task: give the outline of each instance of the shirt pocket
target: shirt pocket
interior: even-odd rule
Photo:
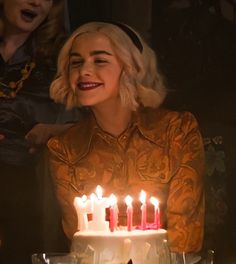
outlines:
[[[170,158],[167,151],[163,148],[159,147],[154,147],[156,148],[143,149],[145,150],[140,151],[137,157],[136,163],[137,171],[139,178],[144,181],[152,181],[158,183],[168,183],[171,179],[172,175],[170,165]]]
[[[107,184],[112,180],[113,174],[112,170],[111,168],[112,164],[111,160],[106,159],[101,155],[93,154],[76,164],[75,169],[75,184],[79,189],[84,191],[84,193],[88,194],[95,191],[97,185],[101,185],[103,186]]]

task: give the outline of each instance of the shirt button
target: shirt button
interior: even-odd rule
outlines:
[[[117,165],[116,163],[116,169],[120,170],[122,167],[122,163],[118,163]]]
[[[161,178],[159,179],[163,179],[161,180],[165,179],[165,175],[163,174],[162,173],[159,177]]]

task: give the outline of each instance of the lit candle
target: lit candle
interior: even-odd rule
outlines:
[[[132,201],[133,201],[132,197],[128,195],[127,197],[126,195],[125,202],[127,206],[127,212],[126,210],[127,216],[127,230],[130,231],[132,230],[133,218],[133,212]]]
[[[109,206],[109,199],[104,197],[102,197],[102,191],[103,193],[101,186],[98,185],[96,189],[96,196],[93,192],[90,197],[92,205],[92,211],[93,215],[92,217],[92,221],[89,221],[89,229],[97,231],[109,231],[109,222],[104,220],[106,220],[106,208],[110,207]]]
[[[146,198],[146,193],[142,190],[140,194],[140,200],[142,204],[141,209],[141,227],[144,231],[146,229],[146,225],[147,213]]]
[[[78,230],[83,231],[88,230],[88,219],[87,214],[92,212],[92,208],[91,203],[88,199],[87,201],[87,197],[88,196],[84,195],[81,197],[75,197],[74,201],[74,205],[77,213],[78,219]]]
[[[118,221],[118,214],[117,199],[115,195],[113,194],[111,194],[109,198],[110,206],[110,231],[113,232],[114,232],[115,229],[117,225]]]
[[[160,216],[159,203],[158,199],[154,197],[152,197],[151,196],[150,201],[154,206],[154,224],[156,228],[156,229],[160,229]]]

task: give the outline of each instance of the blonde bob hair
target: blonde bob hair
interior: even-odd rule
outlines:
[[[105,35],[110,41],[118,58],[123,64],[123,70],[120,79],[120,94],[121,101],[124,106],[129,106],[132,110],[136,110],[139,105],[154,107],[158,107],[164,99],[166,94],[166,89],[163,83],[161,75],[158,73],[155,53],[145,42],[140,36],[139,34],[129,27],[137,36],[141,44],[143,49],[141,52],[134,43],[129,35],[118,26],[112,23],[96,22],[91,22],[83,25],[76,29],[68,39],[59,53],[56,78],[52,83],[50,89],[50,96],[57,102],[64,103],[68,109],[81,106],[76,95],[70,87],[69,80],[69,68],[70,52],[74,41],[80,34],[91,32],[99,32]]]

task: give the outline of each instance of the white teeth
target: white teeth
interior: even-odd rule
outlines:
[[[87,84],[83,83],[80,83],[79,86],[81,87],[88,88],[95,87],[99,84],[95,83],[85,83]]]

